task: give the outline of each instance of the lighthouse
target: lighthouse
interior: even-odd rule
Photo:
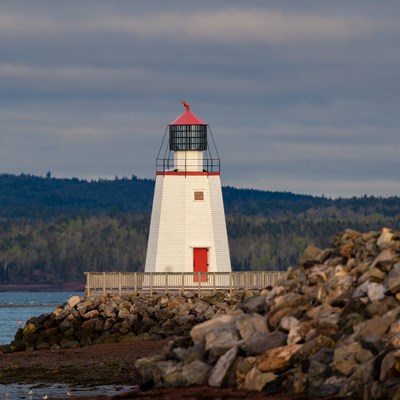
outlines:
[[[182,102],[185,108],[185,112],[168,125],[157,159],[155,188],[145,268],[145,272],[172,273],[231,272],[231,267],[220,176],[220,160],[209,125],[192,113],[189,104]],[[193,274],[192,282],[208,282],[208,275]]]

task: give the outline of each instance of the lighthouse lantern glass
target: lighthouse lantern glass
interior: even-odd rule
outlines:
[[[171,151],[203,151],[207,150],[207,125],[170,125],[169,128],[170,135],[169,142]]]

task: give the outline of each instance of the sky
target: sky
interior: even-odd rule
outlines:
[[[110,178],[135,175],[141,178],[155,178],[155,161],[166,127],[184,111],[181,101],[187,101],[196,115],[210,125],[221,160],[222,185],[337,197],[370,195],[387,196],[400,194],[400,1],[340,0],[330,1],[284,0],[154,1],[59,0],[33,1],[5,0],[0,2],[0,173],[45,175],[49,170],[54,177],[76,177],[82,179]]]

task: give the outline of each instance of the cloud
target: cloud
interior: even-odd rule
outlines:
[[[339,41],[361,37],[381,30],[388,25],[390,21],[377,23],[374,19],[362,16],[350,15],[332,15],[284,12],[266,8],[243,7],[237,8],[227,7],[217,10],[211,9],[207,11],[193,10],[189,12],[167,12],[163,10],[149,12],[138,15],[125,15],[116,9],[103,12],[100,4],[99,10],[84,10],[79,14],[68,15],[61,12],[47,14],[15,12],[5,12],[0,17],[0,34],[12,37],[42,36],[51,34],[56,36],[90,34],[127,34],[133,37],[139,36],[148,39],[187,41],[192,40],[236,45],[256,42],[277,45],[288,43]]]

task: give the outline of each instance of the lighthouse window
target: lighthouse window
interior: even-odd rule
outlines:
[[[204,200],[204,192],[202,191],[195,191],[194,194],[194,200]]]
[[[170,150],[176,151],[179,150],[191,150],[202,151],[207,150],[207,125],[170,125]]]

